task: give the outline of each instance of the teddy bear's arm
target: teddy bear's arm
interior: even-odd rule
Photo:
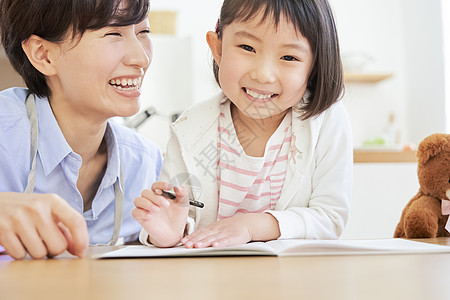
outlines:
[[[404,212],[402,215],[403,227],[406,238],[432,238],[436,237],[438,230],[438,222],[441,215],[441,205],[440,200],[429,196],[422,195],[405,208]]]

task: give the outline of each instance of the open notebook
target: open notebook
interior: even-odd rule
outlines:
[[[296,256],[319,255],[346,255],[379,254],[412,253],[450,253],[450,246],[437,245],[401,239],[376,239],[372,240],[278,240],[266,242],[254,242],[243,245],[220,248],[211,248],[187,249],[181,246],[170,248],[161,248],[138,245],[126,246],[118,250],[107,252],[95,258],[115,258],[138,257],[179,257],[202,256]]]

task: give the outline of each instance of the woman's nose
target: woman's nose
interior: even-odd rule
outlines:
[[[152,60],[152,45],[150,40],[145,41],[141,41],[137,38],[133,38],[129,43],[129,45],[127,45],[128,51],[125,62],[125,64],[139,67],[140,68],[147,68],[150,64]]]

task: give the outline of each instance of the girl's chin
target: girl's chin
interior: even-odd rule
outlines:
[[[283,114],[283,111],[277,107],[275,107],[268,105],[269,106],[261,107],[249,107],[245,110],[241,111],[243,113],[248,117],[257,120],[261,120],[269,118],[278,116]]]

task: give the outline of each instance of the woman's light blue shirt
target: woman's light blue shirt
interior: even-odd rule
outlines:
[[[119,180],[120,162],[122,162],[125,194],[123,208],[123,218],[120,236],[125,242],[138,240],[138,235],[141,227],[130,214],[134,207],[133,201],[145,188],[150,188],[153,182],[157,180],[161,169],[162,157],[160,150],[153,144],[132,130],[113,122],[108,122],[105,138],[107,144],[108,160],[106,171],[92,204],[92,208],[83,213],[83,201],[81,195],[76,186],[79,170],[81,166],[81,157],[71,149],[60,129],[46,98],[36,97],[36,106],[39,126],[35,193],[56,193],[68,202],[74,209],[83,214],[87,222],[90,239],[90,244],[106,244],[112,239],[114,220],[114,183]],[[13,88],[0,92],[0,192],[22,192],[26,189],[28,175],[31,169],[30,150],[30,123],[28,119],[24,103],[29,91],[22,88]]]

